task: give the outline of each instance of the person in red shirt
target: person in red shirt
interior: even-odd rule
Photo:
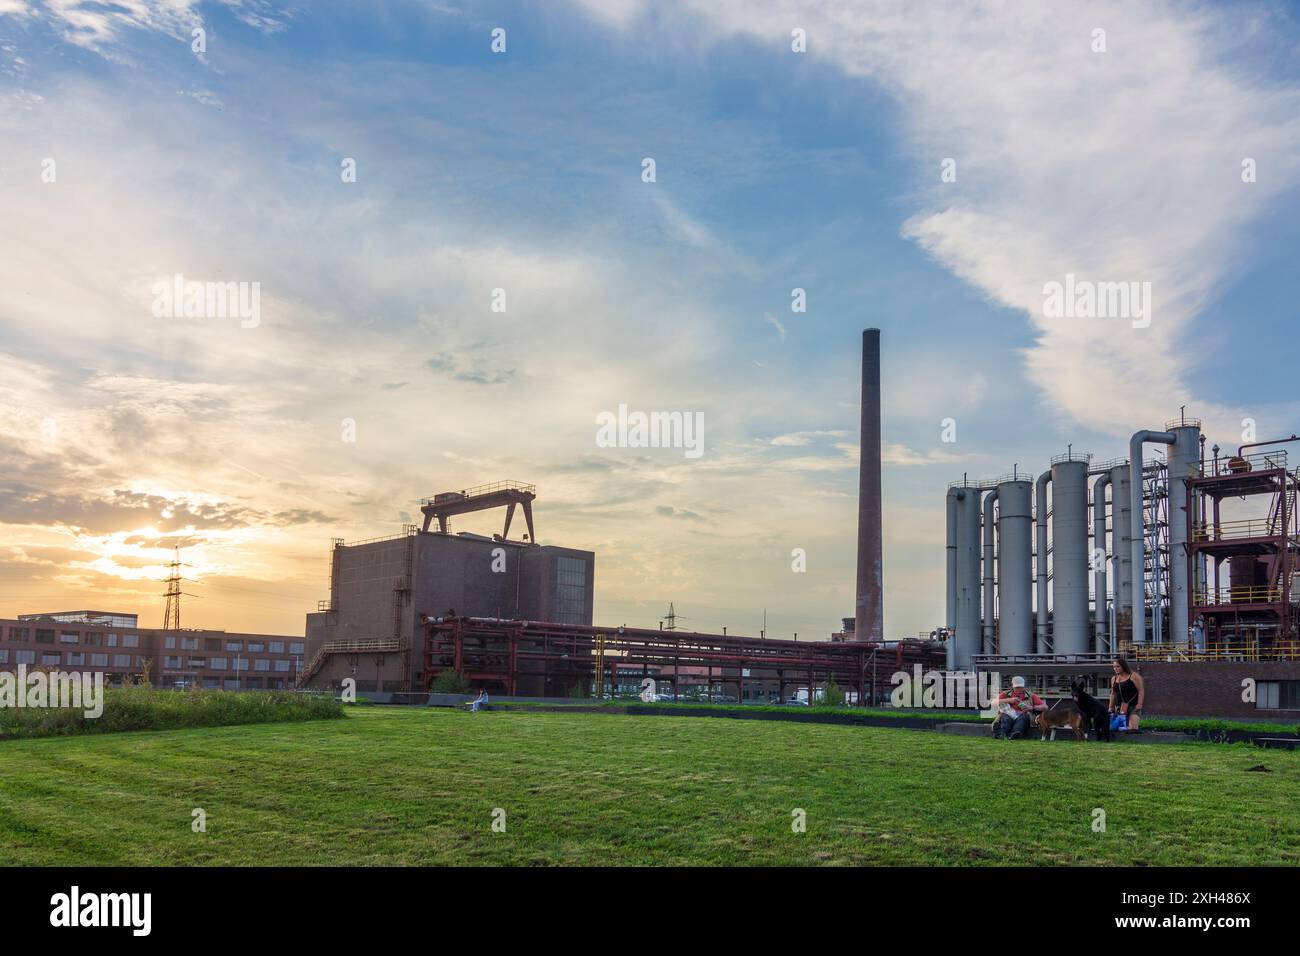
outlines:
[[[1026,690],[1025,680],[1021,675],[1012,678],[1012,685],[1009,693],[1000,692],[995,705],[1001,714],[993,736],[1008,739],[1022,738],[1027,733],[1032,714],[1037,711],[1044,711],[1048,709],[1044,701],[1036,695]]]

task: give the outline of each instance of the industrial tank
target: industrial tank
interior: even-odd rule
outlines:
[[[1052,496],[1052,649],[1054,653],[1085,653],[1091,649],[1089,618],[1089,573],[1087,460],[1066,459],[1053,462],[1051,472]]]
[[[1032,523],[1031,514],[1032,483],[1028,480],[1015,479],[999,483],[997,487],[999,515],[997,524],[998,554],[999,654],[1032,654],[1032,634],[1033,622],[1031,588]]]
[[[1129,481],[1129,465],[1125,463],[1111,468],[1111,505],[1112,539],[1111,550],[1115,557],[1114,562],[1115,627],[1112,634],[1112,640],[1116,648],[1121,638],[1127,638],[1131,632],[1132,597],[1131,512]]]
[[[972,487],[957,488],[956,569],[956,630],[953,638],[955,649],[953,667],[963,670],[971,668],[971,655],[979,652],[981,641],[981,497],[979,489]]]

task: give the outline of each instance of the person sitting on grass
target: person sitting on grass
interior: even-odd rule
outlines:
[[[1000,693],[994,704],[1001,713],[993,736],[1008,739],[1024,738],[1030,723],[1032,714],[1036,711],[1047,711],[1047,706],[1041,698],[1026,690],[1025,677],[1017,676],[1012,678],[1012,685],[1010,693]]]
[[[481,707],[486,707],[489,701],[488,694],[485,688],[480,690],[479,696],[472,702],[470,710],[473,712],[478,712]]]

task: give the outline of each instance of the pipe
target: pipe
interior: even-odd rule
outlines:
[[[1094,607],[1095,629],[1095,649],[1097,653],[1106,653],[1109,649],[1107,638],[1108,634],[1106,546],[1106,489],[1111,480],[1109,470],[1099,476],[1093,485],[1093,536],[1094,540],[1092,562],[1095,574],[1095,603]]]
[[[997,635],[998,653],[1023,655],[1033,652],[1033,586],[1032,555],[1033,545],[1032,514],[1033,480],[1014,479],[999,484],[997,530]]]
[[[854,641],[879,641],[883,638],[882,528],[881,479],[881,408],[880,329],[870,328],[863,331],[860,437],[860,467],[857,578]]]
[[[1036,624],[1037,643],[1036,653],[1046,653],[1048,620],[1047,529],[1047,484],[1053,477],[1050,469],[1038,477],[1035,486],[1035,512],[1036,534],[1037,609]]]
[[[994,526],[993,510],[1000,494],[996,489],[987,493],[984,499],[983,510],[983,562],[984,566],[983,579],[983,653],[989,654],[993,653],[994,641],[994,622],[995,606],[994,583]]]
[[[957,525],[958,489],[950,488],[947,493],[946,504],[946,549],[947,597],[945,625],[948,631],[947,648],[947,670],[955,670],[955,639],[957,592],[957,547],[956,543]]]
[[[1146,643],[1145,582],[1144,563],[1145,527],[1143,508],[1143,445],[1148,442],[1170,445],[1177,441],[1174,433],[1149,430],[1142,430],[1133,434],[1130,440],[1130,499],[1132,580],[1133,602],[1131,629],[1131,640],[1134,645]]]

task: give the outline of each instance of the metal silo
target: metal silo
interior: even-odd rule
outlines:
[[[981,592],[980,569],[981,529],[980,492],[977,487],[957,488],[956,569],[956,630],[953,638],[955,649],[953,665],[956,669],[965,670],[971,667],[971,655],[978,652],[980,646],[981,614]]]
[[[1111,637],[1113,649],[1117,649],[1120,640],[1131,636],[1132,594],[1131,510],[1129,484],[1129,465],[1125,463],[1111,468],[1111,490],[1112,552],[1114,556],[1114,589],[1115,625]]]
[[[1170,626],[1168,639],[1181,644],[1189,639],[1189,621],[1190,591],[1188,549],[1190,495],[1186,480],[1200,476],[1200,424],[1194,420],[1170,423],[1170,430],[1175,436],[1169,459]]]
[[[1012,479],[998,483],[998,568],[999,654],[1030,654],[1033,649],[1032,633],[1031,560],[1032,551],[1031,508],[1032,484],[1027,479]]]
[[[1052,489],[1052,649],[1054,653],[1083,653],[1090,651],[1089,604],[1089,575],[1087,460],[1066,458],[1052,463],[1051,475]]]

